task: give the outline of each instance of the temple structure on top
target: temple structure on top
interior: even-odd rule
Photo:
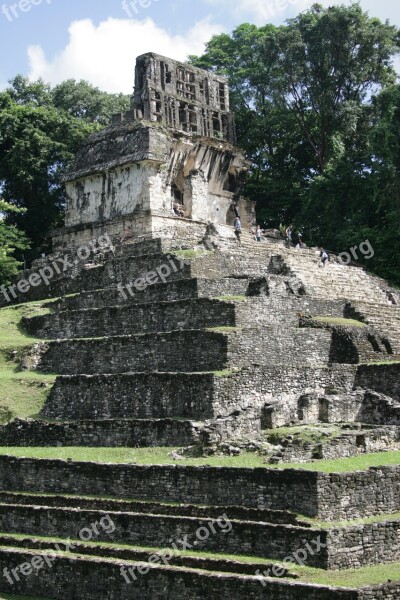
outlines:
[[[241,187],[249,165],[242,150],[236,146],[236,138],[234,117],[230,110],[227,79],[153,53],[139,56],[136,65],[135,88],[130,111],[114,116],[110,127],[90,136],[83,145],[65,179],[67,202],[65,228],[54,233],[53,242],[54,251],[79,245],[106,233],[116,240],[126,237],[139,238],[165,237],[184,240],[201,240],[210,224],[217,226],[232,225],[236,214],[241,216],[244,227],[254,222],[254,206],[241,197]]]
[[[234,119],[229,106],[229,89],[226,79],[186,64],[181,64],[161,56],[153,54],[147,54],[137,58],[135,85],[135,93],[132,99],[133,107],[137,118],[160,123],[176,130],[212,138],[223,139],[232,143],[236,142]]]

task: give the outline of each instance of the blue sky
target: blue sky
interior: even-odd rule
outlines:
[[[19,72],[34,79],[40,77],[53,84],[68,78],[85,79],[107,91],[128,93],[132,90],[135,57],[143,52],[154,51],[182,60],[189,54],[201,53],[207,40],[215,33],[229,32],[241,22],[252,22],[259,25],[271,22],[278,24],[310,6],[313,0],[124,0],[105,0],[0,0],[0,87],[4,87],[9,79]],[[362,7],[372,15],[400,26],[400,11],[397,0],[360,0]],[[323,5],[348,3],[348,0],[319,0]]]

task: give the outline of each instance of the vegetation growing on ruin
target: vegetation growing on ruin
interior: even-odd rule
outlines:
[[[206,255],[212,253],[212,251],[209,251],[201,249],[197,250],[191,249],[188,249],[184,250],[175,250],[173,251],[173,255],[179,258],[184,259],[190,260],[191,259],[195,259]]]
[[[252,452],[246,452],[238,456],[211,456],[199,458],[183,457],[179,460],[172,458],[171,453],[179,454],[180,449],[175,447],[119,448],[62,447],[61,447],[0,447],[0,455],[9,455],[19,457],[27,457],[41,459],[55,459],[103,463],[151,465],[175,465],[225,467],[239,468],[294,469],[299,469],[329,473],[336,472],[350,472],[358,470],[367,471],[370,467],[400,465],[400,451],[393,451],[363,455],[335,460],[317,460],[307,463],[284,463],[276,465],[266,464],[264,457]]]
[[[16,417],[23,418],[33,417],[38,414],[44,403],[51,387],[55,380],[55,376],[42,374],[32,371],[20,371],[18,357],[21,350],[28,348],[40,340],[31,337],[25,334],[21,327],[21,319],[26,316],[33,316],[49,312],[48,301],[41,301],[0,309],[0,424],[7,422]]]
[[[220,296],[215,298],[215,299],[223,301],[230,301],[243,302],[247,301],[247,297],[243,295],[239,295],[235,296],[236,295],[228,296]]]
[[[275,565],[287,569],[290,575],[297,576],[296,582],[311,583],[336,587],[352,588],[356,589],[372,585],[385,584],[388,580],[399,581],[400,563],[385,563],[377,565],[371,565],[357,569],[349,569],[337,571],[327,571],[323,569],[298,565],[264,557],[256,557],[245,555],[192,551],[174,551],[174,557],[201,558],[215,560],[229,560],[245,564],[266,565]],[[108,556],[108,550],[127,550],[155,554],[162,551],[162,547],[131,545],[102,542],[85,542],[85,547],[95,549],[98,557],[115,561],[115,556]],[[35,540],[52,544],[64,544],[66,539],[54,537],[35,536]],[[7,538],[16,540],[16,547],[21,539],[26,540],[30,536],[17,534],[7,534]],[[29,600],[25,597],[0,594],[0,600]],[[59,556],[79,556],[79,548],[76,553],[59,551]],[[24,550],[28,552],[42,554],[47,552],[44,550]],[[70,539],[71,543],[83,544],[80,540]],[[282,577],[281,581],[293,581],[293,579]],[[119,563],[132,562],[118,559]],[[4,546],[5,550],[9,549],[10,545]],[[88,559],[87,553],[81,555]],[[210,571],[210,573],[218,573],[218,571]],[[40,600],[31,597],[30,600]]]
[[[293,427],[285,427],[267,430],[263,431],[268,442],[275,445],[281,443],[290,436],[293,444],[301,444],[309,442],[314,444],[327,443],[343,434],[343,430],[338,426],[331,425],[327,426],[320,424],[316,426],[309,425]]]
[[[356,327],[361,328],[366,327],[366,324],[356,320],[352,319],[336,317],[328,316],[318,316],[313,318],[313,320],[319,322],[337,326],[352,327]]]

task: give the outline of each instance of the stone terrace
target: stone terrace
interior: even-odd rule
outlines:
[[[73,278],[64,275],[51,284],[49,314],[24,319],[22,324],[28,334],[41,339],[21,357],[23,368],[59,374],[38,420],[13,421],[0,429],[0,445],[24,446],[195,447],[205,450],[246,440],[262,440],[265,430],[296,425],[351,424],[356,428],[336,443],[337,456],[357,454],[373,449],[396,447],[400,418],[396,327],[399,308],[386,283],[368,276],[362,269],[334,264],[320,270],[315,251],[296,252],[275,241],[257,244],[244,234],[241,247],[226,230],[215,248],[174,248],[171,242],[156,240],[125,244],[108,253],[94,266],[81,265]],[[61,600],[103,598],[177,598],[177,589],[182,599],[211,598],[328,599],[397,598],[399,585],[345,589],[300,583],[288,569],[278,577],[257,578],[262,558],[275,562],[304,551],[318,540],[319,552],[305,552],[304,563],[328,571],[399,561],[400,468],[388,467],[350,474],[324,474],[311,471],[170,466],[112,465],[0,457],[0,568],[11,568],[35,555],[45,557],[54,545],[70,538],[74,541],[88,524],[112,518],[114,531],[100,531],[94,545],[79,544],[72,554],[59,553],[51,570],[29,575],[11,585],[3,576],[0,587],[4,592],[33,593]],[[195,549],[207,552],[208,558],[191,555],[157,565],[146,548],[160,549],[184,537]],[[132,569],[140,565],[149,572],[128,585],[120,570],[125,566]],[[289,449],[282,456],[312,460],[316,450]],[[49,287],[35,288],[25,301],[49,297]],[[217,530],[202,541],[195,536],[203,527]],[[165,281],[157,280],[157,268],[169,264]],[[220,554],[252,557],[251,562],[222,558]],[[73,573],[76,590],[62,588]],[[326,456],[334,451],[329,445],[320,450]],[[229,520],[231,531],[221,529]]]

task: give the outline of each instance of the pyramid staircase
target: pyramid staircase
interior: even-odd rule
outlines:
[[[158,239],[126,244],[109,253],[102,262],[82,267],[74,277],[61,276],[48,288],[35,288],[25,301],[54,297],[48,314],[23,319],[22,325],[29,334],[41,340],[22,359],[22,367],[58,375],[38,420],[15,420],[0,429],[0,446],[149,447],[203,446],[262,436],[267,406],[272,399],[282,425],[294,418],[294,405],[303,393],[321,393],[333,385],[339,395],[353,394],[360,363],[394,361],[398,354],[399,305],[390,300],[384,282],[368,276],[362,269],[333,264],[321,270],[314,250],[297,252],[277,242],[256,243],[244,233],[240,247],[227,230],[218,248],[177,250],[176,243]],[[304,565],[326,570],[347,569],[400,559],[400,548],[368,550],[369,526],[325,527],[321,522],[358,519],[400,510],[395,491],[391,507],[379,503],[377,486],[371,481],[364,485],[370,497],[364,509],[345,501],[346,494],[326,475],[296,471],[169,466],[110,465],[68,461],[20,459],[0,456],[0,573],[16,571],[11,583],[4,575],[0,580],[0,591],[60,599],[125,598],[165,599],[236,598],[287,600],[306,598],[313,600],[400,597],[400,585],[342,589],[299,582],[297,573],[275,562],[300,553],[320,540],[319,552],[305,552]],[[398,534],[398,521],[375,523],[378,538],[384,541]],[[168,549],[175,540],[185,540],[191,551],[163,560],[163,549]],[[23,575],[17,566],[41,557],[44,567]],[[351,315],[366,326],[357,328],[334,324]],[[97,526],[94,543],[79,536],[91,523]],[[337,505],[331,497],[324,509],[323,497],[336,485]],[[386,475],[395,487],[400,485],[400,474],[395,470]],[[315,317],[330,317],[332,322],[320,328]],[[350,541],[357,550],[347,552]]]

